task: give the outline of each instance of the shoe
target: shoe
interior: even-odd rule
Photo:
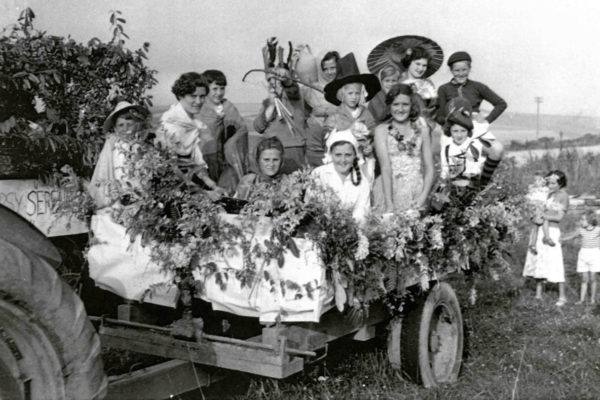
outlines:
[[[560,307],[564,306],[567,302],[567,300],[563,298],[559,298],[559,300],[554,304],[558,307]]]
[[[584,301],[577,301],[573,304],[577,305],[581,305],[584,304]]]
[[[539,254],[538,253],[535,245],[532,245],[528,247],[529,252],[530,252],[535,255]]]
[[[549,246],[553,247],[555,246],[555,242],[551,239],[547,237],[544,237],[542,240],[543,243]]]

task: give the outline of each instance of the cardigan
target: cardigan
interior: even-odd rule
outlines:
[[[501,115],[507,107],[507,103],[486,85],[477,81],[467,80],[462,89],[462,95],[470,102],[473,112],[479,112],[482,101],[485,100],[495,107],[486,118],[490,124]],[[454,98],[459,97],[459,92],[458,90],[461,85],[456,84],[451,81],[439,87],[438,92],[438,105],[439,107],[436,120],[440,125],[444,125],[447,114],[447,104]]]

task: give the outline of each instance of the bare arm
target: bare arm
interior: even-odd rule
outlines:
[[[416,200],[416,205],[419,209],[424,206],[430,191],[433,184],[434,173],[433,166],[433,158],[431,148],[430,128],[425,123],[421,133],[422,139],[423,140],[421,149],[424,172],[423,190]]]
[[[394,208],[392,198],[392,192],[393,188],[392,184],[392,173],[387,146],[387,141],[388,129],[386,124],[380,124],[375,130],[374,137],[375,153],[381,169],[381,176],[383,187],[383,191],[385,202],[385,212],[392,212]]]
[[[561,234],[560,241],[561,242],[569,241],[574,239],[580,237],[581,235],[579,231],[575,231],[565,234]]]

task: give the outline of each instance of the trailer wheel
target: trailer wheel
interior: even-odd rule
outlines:
[[[429,291],[425,297],[421,297],[403,319],[401,335],[401,363],[403,374],[415,382],[420,383],[427,387],[434,387],[441,383],[456,382],[462,364],[463,344],[463,322],[458,300],[453,290],[449,284],[443,282],[437,284]]]
[[[107,380],[103,370],[99,337],[88,319],[82,302],[67,284],[63,282],[51,265],[41,258],[23,251],[19,247],[0,239],[0,398],[21,399],[100,399],[106,394]]]

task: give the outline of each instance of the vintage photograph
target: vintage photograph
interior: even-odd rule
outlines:
[[[433,399],[600,399],[600,317],[596,274],[600,269],[600,82],[598,48],[600,4],[592,1],[358,0],[0,0],[0,400],[79,399],[384,400]]]

